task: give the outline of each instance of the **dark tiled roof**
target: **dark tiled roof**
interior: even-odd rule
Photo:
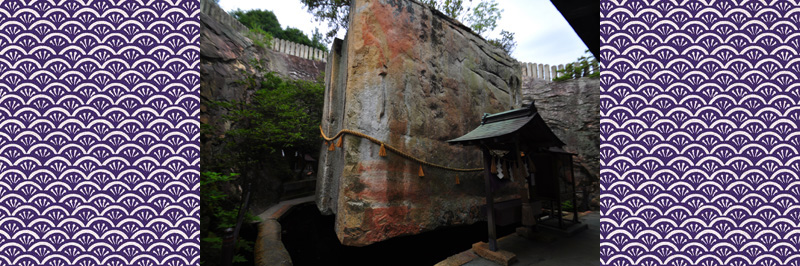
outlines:
[[[533,114],[535,115],[512,118],[494,122],[484,123],[468,133],[458,138],[447,141],[451,143],[474,140],[486,139],[510,134],[520,129],[533,119],[537,114]]]
[[[522,137],[521,141],[526,141],[532,143],[538,143],[551,146],[563,146],[563,142],[558,139],[547,126],[539,115],[534,105],[532,103],[530,106],[498,113],[494,114],[484,114],[481,125],[463,136],[447,141],[452,144],[466,144],[481,140],[504,137],[516,133],[520,133]]]

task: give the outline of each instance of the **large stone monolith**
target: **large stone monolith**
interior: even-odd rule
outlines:
[[[448,145],[445,141],[460,136],[477,127],[483,114],[504,111],[521,105],[520,63],[486,41],[462,24],[418,2],[407,0],[353,0],[351,8],[349,26],[345,40],[335,40],[326,67],[325,108],[322,125],[326,135],[332,135],[342,129],[356,130],[374,137],[424,160],[454,167],[471,168],[482,167],[481,154],[477,148]],[[473,223],[485,219],[480,210],[485,201],[484,181],[480,172],[458,173],[423,166],[425,177],[418,177],[419,164],[391,153],[386,157],[379,157],[379,146],[365,139],[347,136],[343,147],[329,152],[327,146],[322,146],[317,189],[317,205],[322,212],[336,214],[336,232],[343,245],[361,246],[398,236],[416,234],[445,226]],[[521,187],[510,182],[496,192],[496,202],[516,198]],[[461,184],[455,184],[456,174]]]

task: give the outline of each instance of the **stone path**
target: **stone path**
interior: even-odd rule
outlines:
[[[314,201],[314,196],[299,198],[280,202],[258,215],[260,221],[257,239],[254,248],[254,265],[259,266],[292,266],[292,261],[290,255],[283,244],[281,237],[281,224],[276,220],[284,213],[293,206],[303,203]]]
[[[269,219],[274,219],[278,217],[285,211],[292,206],[297,205],[301,203],[310,202],[314,201],[314,195],[284,201],[282,201],[275,205],[258,215],[261,221],[265,221]]]
[[[556,237],[555,241],[548,243],[537,242],[523,238],[514,234],[504,237],[498,240],[498,245],[500,249],[510,251],[516,255],[517,261],[510,265],[519,266],[524,266],[533,265],[537,266],[586,265],[601,265],[599,259],[599,223],[600,217],[599,212],[593,212],[579,218],[582,223],[588,224],[588,229],[573,236],[568,238],[564,237]],[[468,250],[436,265],[493,266],[499,265],[496,263],[474,255],[471,250]],[[451,258],[459,260],[457,264],[450,262]],[[465,258],[472,258],[469,262],[462,264]]]

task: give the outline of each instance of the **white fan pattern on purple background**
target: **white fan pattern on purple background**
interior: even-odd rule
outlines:
[[[0,265],[142,265],[199,265],[199,143],[198,101],[199,82],[198,65],[199,1],[55,1],[11,1],[0,1]]]
[[[800,265],[800,229],[800,154],[800,90],[798,80],[800,73],[800,8],[796,1],[601,1],[601,8],[601,138],[601,213],[601,260],[604,265]]]

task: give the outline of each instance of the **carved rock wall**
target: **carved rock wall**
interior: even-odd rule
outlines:
[[[345,41],[335,41],[327,66],[323,130],[330,136],[342,129],[358,130],[429,162],[463,168],[483,167],[481,153],[476,147],[449,146],[445,141],[460,136],[477,127],[483,114],[499,112],[521,106],[521,68],[518,62],[490,44],[462,24],[416,1],[404,0],[356,0],[352,2],[348,31]],[[336,232],[343,244],[361,246],[398,236],[416,234],[443,226],[472,223],[485,218],[480,216],[480,207],[485,202],[484,181],[480,172],[458,173],[424,167],[425,177],[418,177],[419,164],[389,152],[388,157],[378,157],[379,147],[368,140],[346,136],[343,147],[330,152],[325,145],[321,149],[317,186],[317,204],[322,212],[336,214]],[[520,187],[511,183],[496,193],[496,201],[516,198]],[[456,174],[460,179],[460,184],[455,184]]]

